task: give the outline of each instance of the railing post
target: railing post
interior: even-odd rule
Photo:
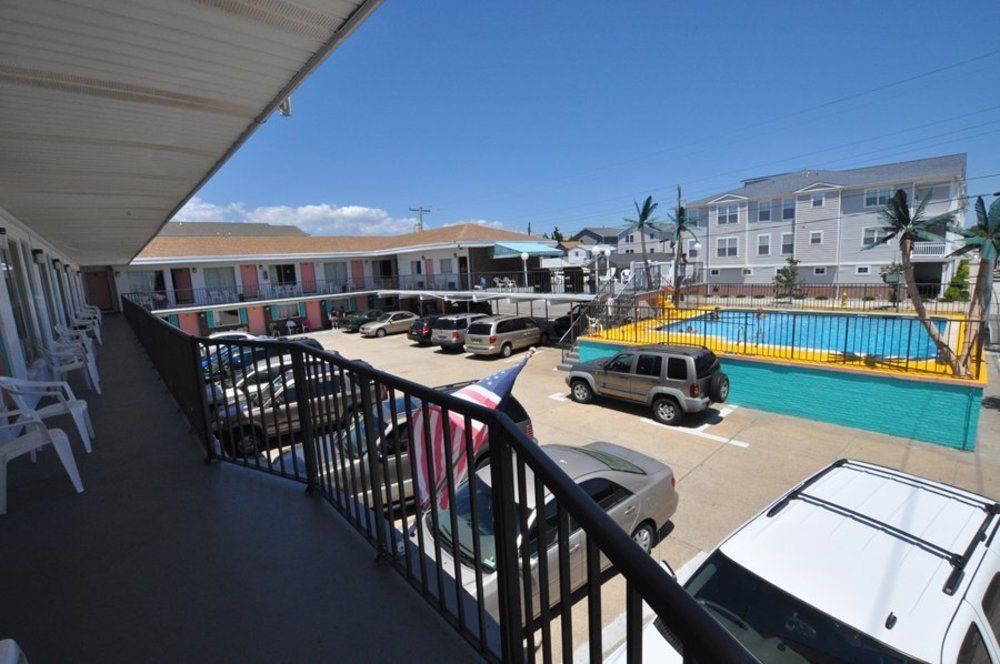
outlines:
[[[518,574],[519,564],[518,548],[516,542],[517,529],[514,490],[515,483],[510,445],[502,428],[491,421],[489,425],[491,468],[491,500],[495,522],[494,527],[501,649],[501,662],[519,662],[524,660],[523,642],[524,632],[521,616],[521,591]]]
[[[198,393],[198,400],[200,404],[204,426],[202,438],[206,453],[205,464],[211,463],[215,456],[211,422],[207,401],[207,387],[201,367],[200,358],[200,345],[197,337],[191,336],[189,340],[192,356],[192,369],[195,373]]]
[[[307,376],[304,364],[304,351],[298,347],[294,347],[291,352],[293,373],[297,393],[296,404],[300,426],[300,435],[305,463],[307,493],[314,493],[319,486],[318,470],[316,458],[312,415],[311,410],[312,386],[307,383]]]
[[[368,444],[366,452],[369,481],[372,493],[372,506],[376,531],[377,555],[381,556],[388,552],[386,544],[386,534],[384,524],[386,512],[381,488],[385,486],[384,478],[381,472],[382,466],[378,458],[380,452],[374,444]],[[381,404],[372,391],[372,379],[360,374],[356,374],[360,381],[362,419],[366,433],[378,430],[378,424],[373,419],[373,409],[381,408]]]

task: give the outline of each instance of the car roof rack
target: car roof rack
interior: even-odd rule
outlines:
[[[839,513],[900,538],[948,561],[953,569],[942,589],[945,594],[953,595],[963,578],[965,569],[980,542],[987,540],[987,532],[991,523],[1000,512],[1000,503],[984,500],[978,501],[957,490],[896,475],[890,470],[876,466],[859,464],[847,459],[840,459],[804,482],[772,506],[766,513],[766,517],[773,517],[786,507],[792,500],[801,500]],[[832,471],[847,466],[852,470],[871,474],[893,481],[897,481],[963,502],[967,505],[981,509],[985,512],[985,517],[963,552],[954,552],[875,518],[808,493],[807,489]],[[999,519],[990,540],[1000,526]]]

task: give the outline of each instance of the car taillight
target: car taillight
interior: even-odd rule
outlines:
[[[496,342],[498,338],[497,335],[490,335],[489,339],[489,343],[491,343],[491,344]]]
[[[691,383],[689,390],[689,395],[692,397],[698,397],[700,394],[700,387],[698,383]]]
[[[421,333],[424,334],[430,334],[431,330],[429,326],[424,326],[422,329]]]
[[[672,487],[676,487],[676,477],[673,475],[671,475],[671,483]]]
[[[454,340],[458,340],[459,338],[459,334],[457,331],[453,331],[452,334],[452,339]]]

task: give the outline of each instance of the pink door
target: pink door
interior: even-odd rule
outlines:
[[[300,274],[303,292],[310,293],[316,293],[315,263],[309,262],[302,262],[300,265]]]
[[[240,271],[244,298],[255,298],[259,297],[259,291],[258,274],[256,265],[240,265]]]
[[[189,304],[194,302],[191,273],[189,268],[171,269],[171,276],[173,283],[175,298],[177,304]]]

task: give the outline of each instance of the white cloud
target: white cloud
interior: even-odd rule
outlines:
[[[223,221],[268,223],[276,225],[294,225],[313,235],[379,235],[411,232],[414,228],[416,220],[412,218],[394,218],[384,209],[355,205],[338,206],[325,203],[299,206],[263,206],[247,209],[242,202],[234,202],[222,205],[211,203],[194,196],[175,216],[173,220],[192,222]]]

